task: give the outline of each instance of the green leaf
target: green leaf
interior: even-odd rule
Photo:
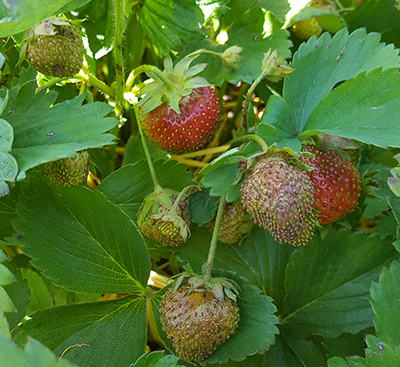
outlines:
[[[178,358],[172,355],[164,355],[164,351],[155,351],[148,354],[145,354],[140,357],[132,367],[168,367],[183,366],[178,364]]]
[[[18,199],[20,194],[20,186],[17,184],[11,191],[9,194],[3,197],[0,197],[0,224],[1,222],[0,231],[0,242],[7,237],[11,237],[13,232],[12,224],[12,220],[16,217],[16,207],[18,203]]]
[[[207,189],[205,190],[198,191],[190,195],[188,206],[188,209],[190,216],[192,222],[204,225],[213,219],[218,206],[217,198],[210,195],[210,190]]]
[[[371,329],[364,330],[357,334],[342,333],[341,335],[336,338],[324,338],[322,343],[324,347],[328,352],[328,356],[336,356],[345,357],[353,355],[363,355],[366,347],[365,338],[365,334],[368,333],[374,332],[373,328],[369,328]]]
[[[337,357],[331,358],[328,362],[329,367],[379,367],[383,366],[388,367],[398,367],[398,360],[400,351],[400,347],[398,345],[394,348],[381,341],[376,337],[372,335],[368,335],[366,338],[368,347],[366,350],[366,359],[357,356],[355,357],[350,357],[346,358],[346,361],[342,359]]]
[[[284,287],[285,272],[290,256],[294,249],[292,246],[278,244],[267,231],[255,225],[251,232],[245,236],[241,243],[228,246],[222,243],[218,243],[215,258],[213,264],[213,268],[220,271],[228,271],[248,280],[249,283],[258,286],[266,294],[272,297],[281,314],[283,306],[283,301],[286,295]],[[211,239],[211,233],[208,229],[192,226],[192,236],[188,240],[186,244],[179,248],[173,249],[174,253],[181,262],[188,262],[195,271],[199,273],[206,260]]]
[[[38,178],[34,178],[24,188],[20,204],[17,209],[18,217],[14,222],[14,227],[17,232],[16,237],[22,245],[23,252],[32,258],[32,264],[43,272],[44,276],[53,279],[55,284],[62,286],[72,291],[98,293],[142,292],[146,287],[150,271],[149,257],[141,235],[136,227],[118,207],[108,201],[100,191],[92,191],[84,187],[76,187],[65,189],[51,186]]]
[[[301,150],[301,142],[297,138],[293,139],[297,133],[297,127],[294,121],[291,117],[288,103],[282,98],[272,95],[268,100],[266,107],[257,127],[257,134],[269,145],[276,143],[278,148],[289,147],[297,151]]]
[[[229,358],[234,361],[243,361],[247,356],[254,355],[268,349],[274,342],[278,330],[275,324],[278,324],[278,318],[272,314],[277,310],[271,298],[261,293],[260,289],[241,280],[235,279],[238,283],[241,289],[237,302],[240,314],[240,320],[237,328],[234,334],[223,344],[214,351],[206,360],[210,363],[227,363]],[[163,332],[160,321],[159,306],[162,296],[166,292],[163,289],[160,294],[156,294],[153,298],[153,311],[155,316],[157,329],[162,340],[168,349],[173,351],[172,345]]]
[[[251,83],[260,75],[262,62],[264,55],[270,48],[273,50],[277,49],[278,55],[288,59],[291,55],[290,47],[293,45],[289,39],[288,41],[289,33],[287,30],[281,29],[281,23],[276,19],[272,13],[263,11],[262,9],[256,9],[250,12],[242,14],[240,18],[237,19],[228,33],[229,37],[227,45],[231,46],[238,45],[244,48],[240,55],[244,58],[239,62],[239,68],[235,70],[227,79],[231,83],[236,84],[240,81],[247,83]]]
[[[0,37],[3,38],[19,33],[26,30],[46,18],[59,13],[62,7],[66,6],[72,0],[50,0],[46,1],[46,6],[39,0],[21,0],[17,1],[4,1],[5,4],[0,4],[0,17],[2,21],[0,24]],[[76,6],[84,2],[82,1],[75,1]]]
[[[98,147],[113,143],[114,136],[105,132],[115,126],[118,122],[115,118],[105,117],[112,109],[108,104],[99,102],[91,103],[81,106],[84,99],[84,95],[57,104],[51,107],[58,95],[54,92],[46,93],[45,89],[35,95],[36,81],[25,83],[19,90],[17,86],[10,90],[10,99],[2,115],[14,129],[14,140],[11,153],[17,160],[19,168],[18,180],[24,178],[27,170],[40,164],[50,161],[75,155],[76,151],[84,149]]]
[[[400,295],[400,290],[398,286],[400,279],[400,263],[394,260],[389,269],[383,269],[380,275],[379,283],[373,283],[371,289],[371,304],[375,313],[374,322],[379,339],[392,347],[398,345],[400,338],[400,331],[395,320],[400,320],[400,311],[399,307]]]
[[[294,56],[290,66],[295,69],[284,82],[283,97],[288,102],[292,118],[296,124],[298,133],[302,132],[311,113],[321,100],[327,95],[337,83],[354,77],[362,71],[370,71],[378,67],[385,69],[399,66],[398,51],[391,45],[386,46],[380,42],[380,35],[376,33],[366,34],[365,30],[359,29],[349,35],[347,30],[343,29],[332,38],[328,33],[324,33],[319,39],[312,38],[306,43],[301,44]]]
[[[26,345],[24,351],[19,348],[11,341],[7,339],[2,335],[0,335],[0,365],[10,367],[74,367],[71,363],[65,360],[60,360],[46,347],[34,339],[30,339]]]
[[[97,189],[106,195],[108,199],[117,205],[124,211],[134,220],[136,220],[136,215],[145,197],[154,191],[154,184],[146,160],[141,160],[134,164],[128,164],[115,171],[105,178],[100,184]],[[163,161],[159,160],[154,162],[154,166],[159,184],[163,187],[172,189],[180,192],[185,186],[192,185],[193,174],[187,170],[187,165],[183,164],[178,164],[174,161]]]
[[[139,13],[139,18],[141,26],[154,45],[158,48],[161,55],[166,55],[172,50],[180,51],[183,47],[182,41],[192,41],[201,39],[203,36],[199,29],[204,20],[203,14],[200,9],[196,4],[194,0],[146,0],[142,8]]]
[[[377,280],[379,272],[384,264],[395,256],[395,251],[388,236],[383,239],[375,235],[368,236],[364,233],[358,232],[352,234],[343,229],[336,232],[332,230],[328,236],[323,241],[317,236],[306,246],[293,253],[286,274],[286,287],[287,295],[284,305],[284,312],[281,322],[305,336],[311,333],[334,338],[344,332],[356,333],[372,325],[372,310],[368,302],[370,285],[372,281]]]
[[[133,295],[109,301],[61,306],[33,313],[31,319],[21,324],[14,332],[14,341],[22,347],[26,344],[28,335],[36,339],[45,345],[58,356],[65,352],[64,357],[77,365],[86,367],[127,366],[145,352],[147,328],[146,317],[146,304],[144,298]]]
[[[363,73],[337,87],[319,103],[311,114],[305,126],[305,130],[316,130],[352,139],[356,139],[367,144],[372,144],[385,148],[389,146],[400,147],[400,121],[398,117],[400,113],[400,77],[397,68],[384,71],[376,69],[367,74]],[[383,122],[377,125],[377,121]]]
[[[227,165],[229,164],[215,168],[214,170],[207,172],[201,180],[201,184],[206,187],[210,187],[211,191],[210,192],[212,196],[219,196],[226,195],[227,201],[232,202],[240,198],[240,185],[238,185],[238,176],[239,170],[236,163],[234,166],[233,164]]]
[[[85,293],[73,292],[69,292],[63,288],[58,288],[55,296],[54,303],[55,301],[55,306],[57,306],[74,303],[85,303],[98,301],[101,295],[99,294]]]
[[[5,181],[13,182],[18,172],[18,166],[17,162],[14,157],[10,153],[12,144],[14,136],[13,129],[11,125],[6,121],[0,118],[0,197],[9,193],[9,188]]]
[[[397,36],[400,32],[400,13],[397,9],[396,0],[378,0],[376,1],[364,1],[363,6],[358,6],[352,11],[345,16],[349,31],[352,31],[356,29],[365,27],[368,32],[377,32],[381,34],[383,43],[384,42],[388,44],[394,43],[398,49],[400,46],[400,41]]]
[[[20,281],[14,282],[4,287],[7,293],[11,299],[14,305],[13,309],[5,313],[9,326],[11,330],[18,325],[21,320],[26,316],[27,312],[30,302],[30,292],[27,286],[27,280]]]
[[[30,303],[29,307],[27,311],[29,313],[40,309],[53,307],[53,301],[48,289],[45,284],[43,278],[37,273],[30,269],[21,268],[21,272],[23,276],[23,278],[27,280],[30,293]]]
[[[297,338],[291,329],[289,327],[288,329],[283,326],[280,330],[282,337],[287,345],[296,356],[301,363],[305,366],[310,367],[319,367],[325,365],[326,361],[326,357],[322,351],[315,343],[312,339],[310,340],[304,340]]]

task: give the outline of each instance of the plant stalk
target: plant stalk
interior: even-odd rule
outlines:
[[[121,116],[123,112],[124,96],[124,88],[125,84],[124,75],[124,69],[122,47],[122,42],[123,38],[125,14],[124,11],[125,4],[125,0],[114,0],[115,4],[115,21],[114,44],[114,57],[116,68],[116,75],[117,79],[116,90],[116,115]]]
[[[157,178],[153,163],[150,153],[148,149],[144,134],[140,123],[139,110],[138,108],[135,108],[135,112],[137,123],[139,133],[142,143],[144,151],[148,164],[148,165],[153,182],[155,191],[159,191],[163,189],[162,188],[159,184]]]
[[[207,260],[206,263],[204,273],[204,278],[205,282],[210,282],[211,278],[211,274],[212,266],[216,251],[219,232],[220,227],[226,202],[226,198],[224,194],[221,197],[216,218],[211,242]]]

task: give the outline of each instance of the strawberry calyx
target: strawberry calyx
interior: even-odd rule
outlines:
[[[180,114],[179,103],[182,98],[191,94],[194,88],[205,87],[211,86],[205,78],[195,76],[205,69],[208,64],[200,64],[190,67],[190,63],[199,55],[197,55],[183,59],[174,66],[171,58],[167,56],[164,61],[164,70],[162,71],[153,65],[146,71],[146,75],[155,80],[141,89],[141,94],[145,95],[137,105],[142,107],[142,117],[165,102],[177,113]]]
[[[174,293],[182,284],[187,282],[190,286],[190,292],[198,288],[203,287],[212,292],[214,296],[217,300],[222,301],[226,298],[230,299],[236,302],[239,294],[240,288],[238,284],[233,280],[222,277],[215,278],[211,278],[208,280],[202,275],[195,274],[193,270],[189,264],[184,265],[185,272],[181,273],[172,278],[177,278],[173,288]]]
[[[184,243],[190,235],[189,223],[180,215],[178,213],[177,209],[184,199],[182,191],[181,194],[173,190],[158,188],[144,199],[143,203],[138,213],[138,221],[139,227],[149,219],[153,219],[155,221],[159,220],[164,223],[169,222],[173,224],[175,228],[178,228],[181,239]]]

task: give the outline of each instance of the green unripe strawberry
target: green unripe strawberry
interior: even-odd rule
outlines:
[[[151,239],[170,247],[177,247],[183,245],[186,241],[190,233],[189,229],[190,225],[190,218],[187,209],[186,195],[181,199],[179,203],[176,200],[179,193],[172,190],[162,189],[151,194],[146,197],[138,213],[137,220],[138,227],[142,234]]]
[[[314,190],[311,181],[304,171],[288,163],[289,159],[285,154],[266,153],[258,158],[250,168],[246,179],[241,188],[243,206],[252,217],[255,223],[267,230],[279,243],[286,242],[296,246],[303,246],[310,241],[316,224],[312,210],[314,198]]]
[[[239,310],[235,301],[223,295],[222,298],[216,297],[213,291],[208,289],[203,285],[194,287],[188,283],[183,283],[175,290],[171,287],[163,297],[160,306],[160,311],[162,326],[163,330],[171,341],[179,358],[188,361],[201,361],[208,357],[214,350],[228,339],[235,331],[239,321]]]
[[[307,40],[313,36],[317,37],[321,34],[323,29],[315,18],[311,18],[311,19],[304,21],[300,21],[293,25],[292,29],[293,31],[299,39],[303,40]]]
[[[39,23],[29,30],[24,41],[25,43],[21,51],[21,59],[26,55],[30,64],[38,71],[46,75],[58,77],[69,77],[74,75],[79,72],[82,66],[83,58],[83,45],[82,38],[77,28],[68,21],[64,19],[52,17],[46,19]]]
[[[86,179],[89,171],[89,164],[90,160],[89,155],[87,151],[78,151],[74,157],[65,158],[50,162],[46,162],[46,171],[50,181],[55,184],[62,187],[70,187],[75,186],[79,184]]]
[[[240,200],[230,203],[226,203],[221,222],[218,236],[218,240],[224,243],[231,244],[235,243],[240,240],[243,236],[251,230],[252,223],[246,211],[243,207]],[[209,229],[213,230],[215,225],[215,218],[206,225]]]

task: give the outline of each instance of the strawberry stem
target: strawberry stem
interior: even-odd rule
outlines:
[[[211,282],[211,274],[212,266],[215,255],[220,227],[226,202],[226,198],[223,194],[221,197],[216,218],[211,242],[207,260],[206,263],[204,273],[204,278],[205,282]]]
[[[256,135],[252,134],[247,134],[236,139],[235,142],[236,143],[240,143],[244,142],[253,141],[257,143],[260,147],[263,153],[264,153],[268,150],[268,146],[262,138]]]
[[[252,96],[255,90],[255,89],[261,81],[265,76],[265,73],[261,73],[258,77],[252,84],[248,90],[244,101],[242,107],[242,116],[241,125],[246,132],[247,130],[247,123],[248,111]]]
[[[182,198],[186,193],[187,192],[191,189],[196,187],[195,185],[191,185],[183,188],[179,194],[174,202],[173,207],[172,205],[171,211],[177,212],[176,211],[177,207],[178,207],[180,202]]]
[[[156,174],[152,160],[150,153],[147,146],[147,142],[146,142],[142,128],[140,123],[139,114],[139,109],[135,107],[135,112],[137,123],[139,133],[142,143],[144,151],[148,164],[148,165],[153,182],[155,191],[160,191],[163,189],[162,188],[159,184],[157,179]]]
[[[171,91],[174,87],[173,83],[169,80],[161,70],[155,66],[151,65],[141,65],[136,68],[132,70],[132,71],[129,75],[127,80],[126,85],[127,90],[131,90],[133,86],[135,79],[142,73],[151,72],[166,86],[167,90]]]
[[[116,86],[116,106],[115,108],[117,117],[122,115],[124,100],[124,87],[125,83],[124,78],[124,69],[122,49],[122,42],[124,30],[124,19],[125,15],[124,6],[125,0],[115,0],[115,21],[114,44],[114,57],[116,68],[117,83]]]

